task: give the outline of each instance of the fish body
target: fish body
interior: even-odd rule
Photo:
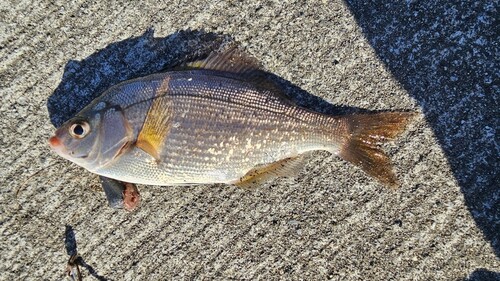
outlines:
[[[49,142],[57,153],[96,174],[125,182],[154,185],[177,185],[223,183],[244,185],[259,182],[271,177],[287,175],[298,169],[303,155],[310,151],[325,150],[338,155],[355,164],[387,185],[396,185],[396,180],[387,157],[378,147],[381,142],[391,139],[401,132],[412,114],[400,112],[342,116],[332,116],[314,112],[296,105],[287,98],[278,87],[266,79],[254,60],[230,48],[227,52],[213,54],[203,61],[189,64],[185,68],[148,76],[124,82],[109,89],[74,117],[59,128]]]

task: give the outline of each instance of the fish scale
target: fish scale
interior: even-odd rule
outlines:
[[[282,132],[291,131],[292,124],[288,122],[283,122],[283,116],[267,111],[265,105],[260,108],[252,110],[260,110],[256,116],[253,112],[243,105],[231,103],[223,96],[228,96],[232,95],[232,99],[251,104],[258,98],[254,92],[248,91],[231,92],[229,89],[219,89],[221,98],[216,100],[208,98],[190,100],[190,95],[178,100],[175,89],[171,88],[174,93],[175,104],[186,105],[188,111],[192,113],[187,117],[182,118],[178,121],[182,124],[178,130],[183,129],[187,137],[192,139],[193,135],[190,131],[191,127],[200,128],[200,135],[196,134],[197,139],[209,139],[210,136],[217,136],[216,140],[210,143],[205,142],[205,144],[211,147],[218,143],[233,139],[233,144],[225,148],[239,149],[234,141],[238,140],[241,144],[250,139],[253,143],[263,140],[250,136],[253,135],[257,136],[260,132],[275,131],[279,136],[264,135],[271,139],[282,138]],[[188,90],[196,93],[210,90],[213,86],[201,83],[199,88],[193,88]],[[169,138],[176,138],[174,132],[170,132]],[[220,111],[226,116],[219,116]],[[238,134],[233,133],[237,130]]]

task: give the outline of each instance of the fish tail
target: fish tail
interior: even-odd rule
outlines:
[[[405,128],[410,119],[415,115],[415,113],[405,112],[385,112],[379,113],[352,115],[345,117],[347,125],[347,133],[348,137],[341,148],[339,154],[340,157],[358,166],[367,173],[378,180],[385,185],[394,188],[398,188],[399,184],[391,165],[389,157],[380,149],[380,145],[397,137]]]

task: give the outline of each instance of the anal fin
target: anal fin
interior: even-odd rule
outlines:
[[[296,157],[287,158],[268,164],[263,165],[259,165],[253,168],[237,181],[235,185],[246,189],[250,189],[258,186],[262,183],[269,180],[279,177],[289,177],[294,176],[299,173],[303,165],[304,156],[300,155]]]

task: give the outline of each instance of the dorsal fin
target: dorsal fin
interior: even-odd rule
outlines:
[[[238,74],[242,74],[251,72],[260,71],[261,67],[260,63],[254,58],[244,53],[239,49],[237,45],[232,45],[221,52],[217,51],[212,53],[205,59],[192,62],[186,64],[186,67],[191,68],[197,68],[215,70],[233,73]]]
[[[268,90],[275,95],[288,102],[294,104],[290,99],[275,82],[268,78],[268,74],[262,68],[258,60],[250,56],[239,49],[238,45],[234,44],[224,50],[213,52],[205,59],[187,63],[182,67],[189,69],[203,69],[219,71],[225,73],[229,73],[229,76],[250,83],[259,88]]]

